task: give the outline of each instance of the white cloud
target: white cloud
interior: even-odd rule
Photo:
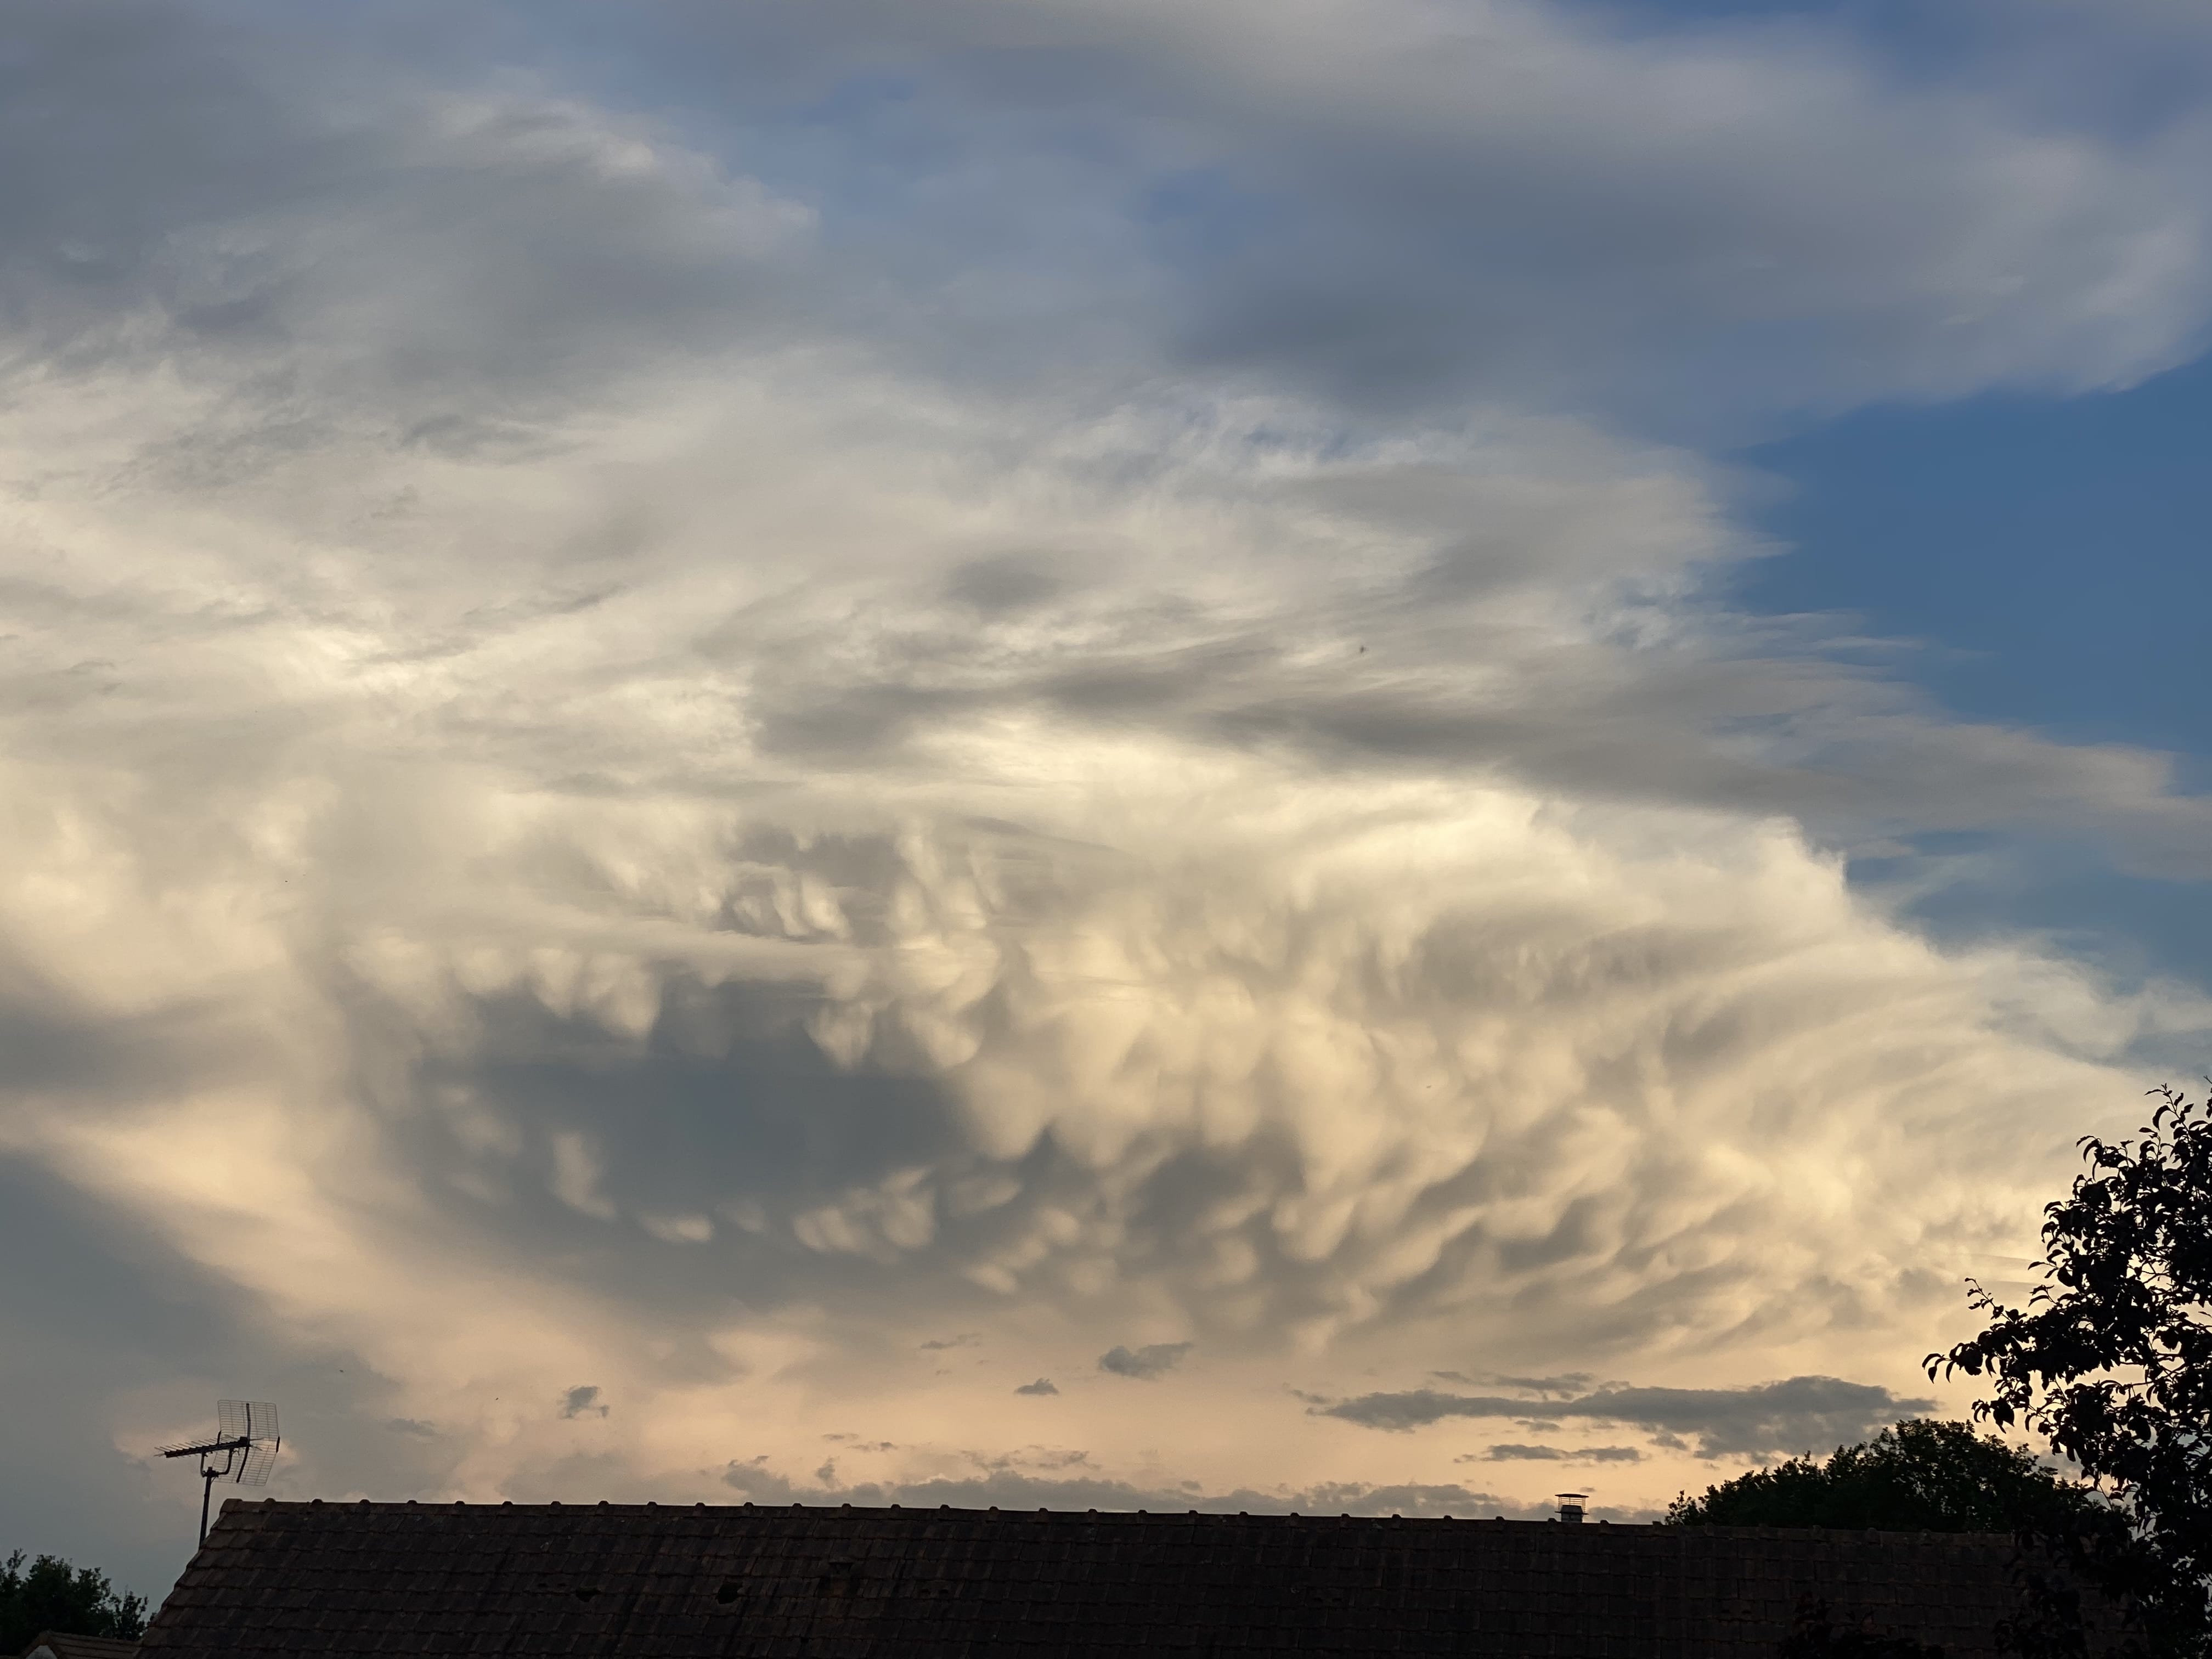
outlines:
[[[666,1243],[685,1244],[704,1244],[712,1242],[716,1231],[712,1218],[700,1213],[682,1213],[665,1216],[647,1215],[641,1218],[641,1223],[649,1233]]]
[[[570,1131],[550,1137],[553,1159],[552,1190],[562,1201],[578,1212],[601,1220],[613,1220],[618,1212],[602,1194],[602,1171],[600,1163],[586,1136]]]
[[[12,1144],[123,1206],[289,1328],[365,1356],[394,1388],[385,1414],[452,1425],[456,1491],[517,1491],[559,1448],[526,1410],[591,1370],[635,1408],[607,1424],[627,1480],[689,1468],[742,1409],[766,1444],[848,1403],[851,1355],[870,1324],[898,1330],[1060,1316],[1109,1335],[1058,1360],[1015,1340],[979,1389],[1084,1370],[1111,1340],[1262,1351],[1287,1332],[1321,1367],[1350,1333],[1373,1351],[1633,1356],[1638,1367],[1883,1329],[1931,1305],[1951,1253],[2008,1244],[2083,1115],[2144,1017],[2059,969],[2006,953],[1946,958],[1870,913],[1789,825],[1719,810],[1595,802],[1431,762],[1318,768],[1297,744],[1246,753],[1173,716],[1241,693],[1242,665],[1176,677],[1232,629],[1275,635],[1267,673],[1450,688],[1447,668],[1382,627],[1364,659],[1331,612],[1348,545],[1353,587],[1424,563],[1425,520],[1322,506],[1296,454],[1166,472],[1118,514],[1078,463],[1027,462],[998,484],[992,514],[914,484],[929,451],[882,451],[879,501],[830,493],[805,460],[819,428],[783,399],[782,464],[750,471],[732,511],[793,528],[734,579],[677,533],[623,564],[619,589],[591,610],[496,604],[546,574],[516,555],[441,568],[360,548],[313,607],[258,552],[343,486],[280,476],[195,496],[191,544],[240,605],[70,606],[71,644],[114,660],[117,689],[21,714],[5,928],[46,1007],[68,1010],[76,1051],[112,1057],[192,1023],[208,1056],[166,1081],[67,1074],[11,1106]],[[495,523],[511,548],[567,507],[589,462],[468,470],[364,452],[348,474],[371,494],[408,475],[448,535]],[[1504,567],[1447,602],[1502,645],[1589,626],[1539,568]],[[143,498],[50,490],[24,510],[49,544],[132,558],[166,485]],[[1122,653],[1168,658],[1166,718],[1135,725],[1036,686]],[[1571,584],[1606,591],[1588,497],[1528,486],[1526,463],[1504,483],[1522,537],[1557,535]],[[928,598],[983,558],[1042,574],[1025,600]],[[1033,553],[1073,500],[1091,559]],[[820,720],[874,677],[901,689],[842,728]],[[674,1257],[662,1242],[720,1212],[749,1224]],[[1694,490],[1673,483],[1680,543],[1705,522]],[[1135,1427],[1093,1421],[1101,1455],[1127,1457]],[[783,1330],[811,1358],[734,1358]],[[1990,1155],[1989,1100],[2005,1101],[2007,1154]],[[769,1315],[712,1315],[734,1287]],[[688,444],[658,465],[693,481]]]

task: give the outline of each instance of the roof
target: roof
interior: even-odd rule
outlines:
[[[146,1633],[146,1656],[558,1656],[687,1659],[950,1659],[1318,1655],[1576,1656],[1576,1659],[1767,1659],[1808,1596],[1829,1600],[1834,1621],[1941,1644],[1950,1659],[1995,1654],[1994,1625],[2011,1611],[2011,1540],[1984,1534],[1896,1534],[1359,1517],[781,1507],[333,1504],[231,1500]]]
[[[132,1659],[140,1644],[135,1641],[53,1632],[41,1632],[22,1651],[21,1659],[40,1659],[42,1653],[52,1659]]]

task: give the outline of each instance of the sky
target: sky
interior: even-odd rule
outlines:
[[[1920,1362],[1972,1330],[1963,1279],[2017,1291],[2078,1137],[2140,1122],[2145,1088],[2204,1072],[2212,986],[2203,441],[2212,426],[2212,12],[2182,0],[1657,5],[1510,0],[638,0],[629,6],[23,0],[0,44],[0,1545],[73,1556],[158,1599],[191,1552],[198,1482],[156,1450],[210,1425],[218,1396],[279,1404],[278,1498],[976,1504],[1542,1516],[1567,1489],[1622,1521],[1752,1466],[1973,1401]]]

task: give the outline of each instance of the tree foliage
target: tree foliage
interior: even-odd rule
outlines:
[[[1805,1527],[1863,1529],[2008,1532],[2075,1515],[2095,1500],[2086,1487],[2057,1477],[2027,1452],[1959,1422],[1908,1419],[1882,1431],[1873,1442],[1839,1449],[1826,1461],[1799,1457],[1711,1486],[1699,1498],[1677,1497],[1665,1517],[1668,1524]]]
[[[2099,1583],[2129,1601],[2155,1650],[2203,1655],[2212,1626],[2207,1585],[2212,1583],[2212,1102],[2192,1103],[2172,1089],[2159,1089],[2160,1105],[2134,1140],[2081,1142],[2087,1167],[2066,1198],[2046,1206],[2040,1285],[2024,1310],[2004,1306],[1970,1280],[1970,1301],[1990,1322],[1980,1336],[1928,1358],[1929,1375],[1984,1377],[1992,1395],[1975,1406],[1976,1418],[2004,1427],[2024,1425],[2072,1460],[2111,1502],[2072,1540],[2073,1557]]]
[[[103,1572],[91,1567],[77,1568],[60,1559],[43,1553],[26,1565],[26,1553],[19,1548],[0,1567],[0,1653],[20,1653],[42,1631],[136,1640],[144,1631],[147,1604],[142,1596],[118,1592]]]
[[[1838,1629],[1832,1621],[1828,1601],[1809,1598],[1800,1605],[1790,1633],[1778,1650],[1778,1659],[1945,1659],[1945,1650],[1939,1645],[1924,1644],[1914,1638],[1875,1628],[1869,1623]]]

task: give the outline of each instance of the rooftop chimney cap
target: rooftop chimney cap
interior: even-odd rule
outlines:
[[[1578,1523],[1584,1520],[1584,1503],[1587,1494],[1577,1492],[1563,1492],[1557,1495],[1559,1505],[1559,1518],[1562,1522]]]

